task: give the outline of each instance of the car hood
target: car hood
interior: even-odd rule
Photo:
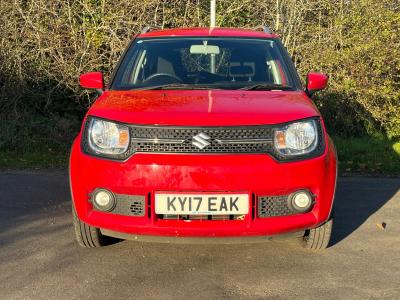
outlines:
[[[143,90],[139,91],[106,91],[98,98],[87,114],[113,120],[133,124],[143,124],[189,126],[224,126],[249,125],[276,124],[320,115],[312,101],[301,91],[243,91],[209,90]]]

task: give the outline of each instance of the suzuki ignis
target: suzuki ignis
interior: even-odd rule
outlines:
[[[327,86],[327,76],[319,73],[308,73],[305,89],[287,52],[278,37],[267,30],[253,30],[218,28],[200,28],[157,30],[146,28],[131,41],[105,87],[102,73],[96,72],[80,75],[80,85],[85,88],[97,89],[100,95],[88,111],[79,134],[73,143],[70,159],[69,174],[73,205],[73,219],[77,241],[84,247],[97,247],[105,245],[113,238],[149,241],[198,243],[217,242],[226,243],[266,241],[277,235],[286,234],[299,238],[307,248],[320,249],[328,246],[332,227],[332,210],[337,174],[337,161],[335,148],[326,131],[323,118],[311,99],[312,93]]]

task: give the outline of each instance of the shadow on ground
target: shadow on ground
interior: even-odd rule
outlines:
[[[92,299],[104,298],[123,299],[135,297],[156,299],[197,298],[218,299],[224,297],[230,298],[303,297],[320,299],[335,296],[343,298],[366,297],[396,297],[400,292],[394,278],[400,274],[400,268],[396,262],[398,255],[397,213],[400,207],[392,198],[400,187],[400,179],[340,178],[335,207],[336,212],[333,245],[329,250],[321,252],[311,252],[301,248],[296,241],[280,241],[254,245],[184,245],[150,244],[127,241],[99,249],[82,249],[75,243],[71,223],[69,195],[66,172],[2,172],[0,176],[0,286],[4,298],[47,298]],[[375,226],[363,225],[375,214],[389,218],[390,227],[386,232],[380,231]],[[374,261],[374,269],[365,272],[365,266]]]
[[[360,227],[369,217],[375,213],[391,199],[400,189],[400,179],[388,179],[368,178],[347,177],[339,179],[336,194],[334,206],[334,220],[333,235],[331,243],[333,245],[340,242]]]

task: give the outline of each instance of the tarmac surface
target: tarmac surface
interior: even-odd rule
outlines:
[[[71,220],[69,191],[66,171],[1,171],[0,176],[0,299],[218,299],[225,298],[238,299],[293,298],[316,299],[364,299],[369,298],[400,299],[400,179],[378,178],[340,178],[338,186],[335,208],[336,212],[332,246],[326,250],[318,252],[306,250],[295,240],[275,241],[259,244],[219,245],[174,245],[125,241],[99,249],[87,249],[79,247],[75,241]]]

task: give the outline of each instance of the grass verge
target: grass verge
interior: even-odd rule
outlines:
[[[383,175],[392,176],[400,176],[400,142],[393,141],[383,138],[362,137],[358,138],[346,139],[335,137],[333,138],[337,149],[340,163],[339,168],[341,174]],[[46,151],[36,152],[30,152],[18,154],[11,152],[4,152],[0,151],[0,169],[30,169],[53,168],[66,168],[68,161],[68,151],[55,151],[48,148]]]
[[[57,152],[46,150],[48,151],[34,152],[30,152],[17,154],[13,152],[4,152],[0,151],[0,169],[32,169],[55,168],[66,168],[68,161],[68,152]]]
[[[340,163],[339,168],[341,174],[349,173],[354,174],[386,175],[393,176],[400,176],[400,141],[394,141],[384,138],[365,137],[346,139],[334,137],[334,141],[338,154]]]

